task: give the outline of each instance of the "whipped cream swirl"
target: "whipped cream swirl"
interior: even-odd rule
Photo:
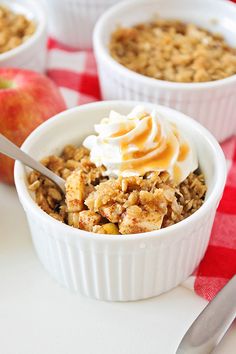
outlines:
[[[179,130],[177,126],[163,117],[155,110],[148,114],[144,107],[136,106],[127,117],[111,110],[109,118],[103,118],[100,123],[95,125],[95,130],[98,135],[92,135],[87,137],[84,141],[83,145],[91,151],[91,160],[97,167],[103,165],[107,168],[106,175],[111,176],[121,176],[125,177],[134,176],[141,176],[150,171],[167,171],[175,183],[179,184],[192,172],[197,169],[198,163],[196,153],[190,141]]]

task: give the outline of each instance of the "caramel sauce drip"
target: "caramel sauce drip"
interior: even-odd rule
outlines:
[[[149,116],[147,119],[146,127],[144,131],[121,144],[121,148],[124,162],[127,161],[127,163],[123,162],[122,171],[126,170],[126,169],[139,171],[141,175],[148,171],[155,170],[164,170],[168,168],[176,148],[176,139],[170,139],[166,141],[166,145],[163,151],[154,153],[152,156],[146,156],[157,149],[163,142],[163,138],[161,135],[161,128],[158,124],[158,130],[154,142],[157,145],[153,148],[145,151],[145,145],[147,141],[148,137],[152,130],[152,118]],[[134,145],[140,150],[130,153],[126,153],[130,145]],[[129,161],[133,159],[135,161]]]
[[[180,162],[184,161],[186,158],[190,150],[189,145],[186,143],[184,143],[180,145],[180,148],[178,157],[177,161]],[[179,132],[178,132],[176,124],[172,123],[173,131],[174,134],[180,143],[180,141]]]
[[[154,149],[145,150],[145,144],[152,129],[152,118],[148,116],[147,120],[146,127],[144,131],[136,135],[130,139],[123,142],[121,144],[122,155],[124,160],[128,160],[140,158],[144,157],[147,154],[154,150]],[[135,152],[130,153],[126,153],[130,145],[134,145],[140,150]],[[158,131],[158,135],[160,138],[160,131]]]
[[[135,159],[139,159],[144,157],[155,150],[161,145],[164,144],[164,139],[165,138],[161,137],[158,142],[157,136],[154,140],[155,144],[156,143],[158,144],[153,148],[147,150],[131,152],[132,153],[123,153],[123,157],[124,161],[129,160]]]
[[[181,162],[185,160],[188,154],[190,149],[187,143],[183,143],[180,147],[178,158],[178,161]]]
[[[133,144],[137,146],[140,150],[145,148],[145,144],[152,129],[152,119],[153,118],[149,117],[147,119],[147,124],[145,130],[141,133],[133,137],[129,142],[129,144]]]
[[[166,143],[166,147],[161,153],[159,152],[150,156],[145,159],[141,160],[140,159],[132,161],[123,164],[122,169],[122,171],[126,170],[126,169],[139,171],[142,175],[143,174],[148,171],[159,170],[164,170],[168,168],[170,164],[172,158],[175,151],[175,144],[173,140],[168,140]]]
[[[126,162],[126,160],[138,159],[142,158],[148,154],[152,152],[157,148],[155,146],[154,148],[144,151],[137,151],[129,153],[127,153],[123,154],[123,158]]]
[[[170,164],[176,149],[177,140],[180,144],[180,137],[176,125],[172,123],[174,137],[172,136],[164,143],[164,137],[161,136],[161,127],[159,123],[157,133],[153,142],[155,143],[155,147],[145,151],[145,145],[152,130],[152,116],[145,116],[141,119],[146,119],[146,127],[142,132],[130,138],[125,139],[121,144],[122,157],[124,162],[121,171],[130,170],[139,171],[140,174],[144,174],[148,171],[159,170],[167,170]],[[183,142],[180,146],[177,162],[181,162],[185,160],[190,150],[189,144]],[[120,137],[128,133],[135,127],[132,123],[127,127],[127,123],[122,123],[118,132],[111,135],[112,138]],[[177,183],[181,180],[182,174],[180,167],[176,163],[173,168],[173,177],[175,182]],[[139,151],[132,152],[128,152],[130,145],[135,145]],[[163,144],[165,144],[165,148],[162,152],[154,151]],[[146,156],[153,152],[154,152],[152,156]]]
[[[111,135],[111,138],[114,138],[122,136],[126,134],[131,131],[134,127],[133,123],[132,125],[131,123],[127,128],[127,124],[125,123],[121,123],[120,126],[120,130],[117,132]]]
[[[181,181],[182,175],[182,173],[180,168],[176,163],[173,168],[173,178],[176,183],[180,183],[178,182]]]

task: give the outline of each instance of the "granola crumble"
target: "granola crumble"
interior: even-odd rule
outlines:
[[[47,213],[54,218],[71,226],[91,232],[107,234],[127,234],[144,232],[156,230],[176,223],[191,215],[203,204],[206,190],[203,174],[192,173],[179,185],[175,185],[167,172],[150,172],[141,177],[126,177],[112,178],[104,177],[105,167],[97,167],[90,161],[89,152],[86,148],[67,145],[59,156],[52,155],[43,159],[42,163],[58,175],[66,179],[66,197],[63,196],[55,184],[45,177],[34,171],[30,173],[28,177],[29,189],[34,192],[37,204]]]
[[[229,46],[221,35],[212,33],[193,24],[186,24],[180,21],[172,20],[159,19],[148,23],[142,23],[129,28],[121,27],[116,29],[111,36],[110,47],[110,52],[113,58],[121,64],[130,69],[140,74],[156,79],[177,82],[183,82],[187,83],[196,82],[207,82],[222,79],[236,74],[236,49]]]
[[[19,14],[12,11],[8,8],[4,6],[0,5],[0,53],[6,52],[18,46],[27,40],[28,38],[34,34],[36,28],[34,22],[26,18],[23,14]]]

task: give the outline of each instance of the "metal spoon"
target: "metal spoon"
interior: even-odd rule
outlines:
[[[177,350],[176,354],[210,354],[216,347],[235,318],[236,314],[236,274],[217,295],[205,308],[193,323],[183,338]]]
[[[60,188],[64,195],[65,193],[65,180],[60,177],[47,168],[39,162],[34,159],[23,151],[9,140],[1,134],[0,135],[0,152],[16,160],[20,161],[27,166],[39,172],[43,175],[50,179],[52,181]]]

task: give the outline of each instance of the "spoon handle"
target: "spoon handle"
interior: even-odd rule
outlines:
[[[65,192],[65,181],[50,170],[27,154],[22,150],[5,137],[1,134],[0,135],[0,152],[14,159],[14,160],[18,160],[29,167],[39,172],[57,184],[63,192],[64,194]]]
[[[236,274],[217,295],[205,308],[194,322],[185,335],[182,340],[176,354],[209,354],[217,345],[233,321],[236,315]]]

